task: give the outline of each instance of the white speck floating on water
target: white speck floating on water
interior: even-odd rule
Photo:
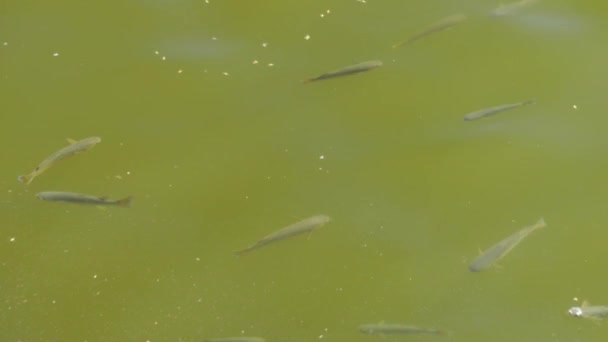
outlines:
[[[318,158],[321,160],[322,160],[326,157],[323,155],[322,155]]]
[[[304,38],[305,40],[309,40],[310,39],[310,35],[307,34]]]
[[[3,46],[8,46],[8,42],[3,42]]]
[[[224,77],[225,76],[229,76],[229,73],[227,72],[223,72]]]
[[[215,41],[217,40],[217,37],[212,37],[211,39]]]
[[[573,105],[573,109],[577,110],[575,109],[577,109],[577,105]]]
[[[366,0],[355,0],[358,2],[362,3],[366,3]]]
[[[268,63],[269,68],[270,67],[273,67],[274,65],[274,63]]]
[[[161,58],[162,61],[165,61],[166,59],[165,55],[164,57],[163,55]]]
[[[157,50],[155,51],[154,52],[155,55],[159,55],[159,51]]]
[[[254,65],[259,63],[258,60],[254,60],[253,59],[252,64],[254,64]]]
[[[59,53],[58,52],[55,52],[51,55],[55,57],[59,56]]]
[[[12,237],[8,240],[11,242],[15,242],[16,238],[14,237]]]
[[[184,71],[181,69],[180,69],[176,72],[179,74],[180,74]]]
[[[260,45],[265,48],[266,47],[268,46],[268,43],[266,42],[264,42]]]

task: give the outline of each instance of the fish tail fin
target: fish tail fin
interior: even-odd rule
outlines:
[[[27,174],[29,175],[22,175],[18,176],[18,180],[25,185],[29,185],[33,179],[32,174]]]
[[[132,196],[129,196],[122,199],[118,200],[118,202],[117,202],[120,207],[126,207],[124,208],[131,207],[132,201]]]
[[[532,98],[529,100],[524,102],[524,104],[535,104],[536,102],[536,98],[534,98],[536,97]]]
[[[544,217],[541,217],[536,224],[536,225],[538,228],[542,228],[546,227],[547,224],[546,223]]]
[[[249,250],[249,248],[245,248],[245,249],[234,251],[234,254],[238,257],[240,257],[247,253]]]

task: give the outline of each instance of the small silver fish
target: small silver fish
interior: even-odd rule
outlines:
[[[230,337],[226,338],[222,338],[208,339],[203,342],[265,342],[265,338],[253,337]]]
[[[608,317],[608,306],[589,306],[584,303],[581,307],[577,306],[573,307],[568,310],[568,314],[572,316],[581,318],[600,319]]]
[[[533,225],[524,228],[499,242],[484,252],[476,258],[473,261],[469,266],[469,271],[476,272],[482,271],[490,267],[493,263],[502,258],[507,254],[525,238],[532,232],[546,226],[545,220],[541,217],[539,221]]]
[[[397,48],[401,46],[406,45],[420,39],[432,34],[438,32],[442,31],[457,25],[465,21],[468,18],[463,14],[455,14],[444,18],[434,23],[426,29],[416,34],[401,42],[394,44],[392,48]]]
[[[288,226],[277,231],[263,238],[247,248],[235,252],[238,256],[264,246],[271,243],[308,232],[312,231],[322,226],[331,220],[329,216],[323,215],[318,215],[303,220]]]
[[[368,334],[388,335],[407,334],[433,334],[437,335],[444,334],[444,332],[438,329],[430,328],[423,328],[414,326],[398,324],[382,324],[366,324],[359,326],[360,332]]]
[[[367,71],[381,66],[384,64],[378,60],[372,60],[345,67],[334,71],[323,74],[303,81],[303,83],[309,83],[315,81],[354,74]]]
[[[536,103],[536,99],[532,99],[527,101],[517,103],[501,105],[499,106],[483,109],[476,111],[470,113],[464,116],[464,120],[469,121],[496,114],[504,111],[520,107],[522,106]]]
[[[71,145],[67,146],[52,154],[44,160],[28,175],[22,175],[18,177],[19,181],[26,185],[30,184],[34,178],[42,173],[57,162],[79,153],[89,150],[98,143],[101,142],[101,138],[97,137],[89,137],[73,143]]]
[[[48,192],[41,192],[35,195],[37,198],[42,200],[49,201],[58,201],[65,202],[82,204],[101,205],[114,205],[122,207],[130,207],[132,200],[131,196],[122,199],[116,200],[110,200],[103,197],[99,197],[83,194],[67,192],[58,192],[50,191]]]
[[[521,0],[519,1],[502,5],[492,10],[489,15],[492,17],[501,17],[511,15],[539,1],[540,0]]]

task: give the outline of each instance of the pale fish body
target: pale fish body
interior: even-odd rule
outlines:
[[[608,317],[608,306],[588,306],[584,305],[579,307],[573,307],[568,310],[568,314],[575,317],[586,318],[596,319],[600,319]]]
[[[82,204],[101,205],[106,206],[113,206],[128,207],[131,205],[132,197],[131,196],[121,199],[117,200],[113,200],[107,199],[103,197],[98,197],[90,195],[68,192],[57,192],[51,191],[49,192],[41,192],[35,195],[37,198],[42,200],[49,201],[56,201],[73,203]]]
[[[241,255],[274,242],[280,241],[290,237],[313,231],[331,220],[329,216],[323,215],[317,215],[295,223],[279,230],[263,238],[252,245],[242,250],[236,252],[237,255]]]
[[[222,338],[208,339],[203,342],[265,342],[265,338],[255,337],[230,337],[226,338]]]
[[[469,266],[469,271],[476,272],[482,271],[490,267],[493,263],[502,258],[507,254],[525,238],[532,232],[538,229],[545,227],[546,225],[544,218],[541,217],[539,221],[533,225],[524,228],[510,236],[504,239],[484,252],[476,258],[473,261]]]
[[[507,4],[501,5],[490,12],[490,16],[495,17],[499,17],[511,15],[539,1],[540,0],[522,0]]]
[[[396,48],[408,44],[425,37],[434,33],[442,31],[457,25],[465,21],[468,18],[463,14],[455,14],[444,18],[434,23],[426,29],[416,34],[401,42],[394,44],[392,48]]]
[[[19,176],[18,180],[27,186],[34,178],[56,163],[71,156],[88,150],[101,141],[100,137],[89,137],[73,143],[63,148],[52,154],[40,163],[30,174]]]
[[[384,324],[367,324],[359,326],[360,332],[368,334],[387,335],[410,334],[444,334],[444,332],[438,329],[430,328],[423,328],[414,326],[397,324]]]
[[[382,62],[378,60],[372,60],[363,62],[353,65],[349,66],[333,71],[305,80],[304,83],[307,83],[320,80],[326,79],[358,73],[368,71],[375,68],[382,66]]]
[[[532,99],[527,101],[517,103],[501,105],[499,106],[483,109],[476,111],[470,113],[464,116],[464,121],[469,121],[496,114],[505,111],[527,105],[536,103],[536,99]]]

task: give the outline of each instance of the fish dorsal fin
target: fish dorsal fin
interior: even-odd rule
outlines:
[[[72,145],[73,144],[74,144],[78,141],[71,138],[66,138],[67,142]]]

